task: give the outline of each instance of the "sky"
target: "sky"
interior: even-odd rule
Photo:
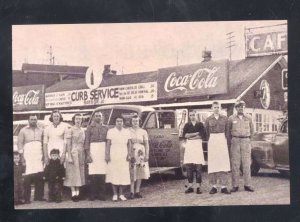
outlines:
[[[274,20],[272,21],[248,21],[226,22],[194,22],[148,23],[81,24],[45,25],[14,25],[12,31],[12,48],[13,70],[20,70],[24,62],[38,64],[49,64],[49,49],[52,45],[52,51],[55,58],[55,65],[62,65],[91,66],[102,69],[105,64],[111,64],[111,68],[119,74],[124,74],[151,71],[166,67],[197,63],[202,61],[202,51],[205,49],[212,51],[212,59],[216,60],[229,58],[229,51],[227,47],[227,33],[233,32],[235,46],[232,49],[232,59],[240,59],[245,58],[245,49],[244,32],[245,28],[258,27],[286,23],[286,20]]]

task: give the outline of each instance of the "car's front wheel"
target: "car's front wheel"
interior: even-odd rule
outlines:
[[[256,160],[252,157],[251,158],[251,174],[252,176],[256,176],[258,173],[260,169],[260,167]]]

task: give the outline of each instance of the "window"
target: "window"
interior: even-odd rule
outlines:
[[[268,132],[269,130],[269,115],[267,114],[263,114],[263,130],[264,132]]]
[[[117,116],[118,117],[121,116],[124,118],[124,126],[126,127],[130,127],[132,126],[131,121],[132,116],[137,115],[139,113],[133,110],[125,109],[113,109],[113,110],[109,123],[109,125],[115,125]]]
[[[156,118],[155,113],[152,113],[149,118],[146,124],[146,128],[149,129],[157,128],[156,123]]]
[[[277,132],[278,128],[278,122],[277,118],[273,116],[272,121],[272,132]]]
[[[257,132],[262,132],[262,114],[256,113],[255,116],[256,127],[255,128]]]
[[[107,125],[109,123],[107,123],[112,110],[113,109],[102,109],[104,110],[100,110],[96,112],[101,112],[103,117],[103,124]],[[93,116],[94,118],[94,114],[95,114],[94,112]]]
[[[158,119],[159,127],[160,129],[164,129],[175,128],[175,113],[173,112],[158,112],[157,115],[158,115]]]

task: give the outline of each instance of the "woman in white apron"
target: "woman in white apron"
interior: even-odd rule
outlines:
[[[201,171],[202,169],[202,165],[205,163],[202,144],[202,140],[205,140],[206,136],[204,125],[196,120],[196,114],[193,110],[189,114],[190,122],[186,123],[183,129],[183,136],[186,140],[184,154],[184,158],[183,163],[186,168],[187,172],[188,183],[188,187],[184,193],[190,193],[194,192],[193,186],[194,174],[195,171],[196,175],[196,193],[201,194],[200,186],[202,181]]]
[[[150,177],[150,173],[148,161],[149,157],[149,145],[148,140],[149,142],[147,131],[139,127],[139,120],[140,120],[138,116],[133,116],[132,120],[132,127],[129,129],[131,133],[132,150],[131,151],[132,160],[130,162],[130,169],[131,185],[130,187],[131,193],[129,198],[131,199],[138,198],[142,198],[142,195],[140,194],[140,190],[142,179],[147,179]]]
[[[116,117],[116,127],[112,128],[113,129],[108,130],[107,136],[106,155],[107,167],[106,182],[112,184],[113,192],[113,201],[117,201],[119,199],[123,201],[127,200],[123,194],[123,186],[130,184],[130,176],[129,165],[130,155],[131,141],[130,139],[131,135],[128,129],[123,128],[123,117]],[[118,189],[119,191],[119,197],[118,195]]]
[[[66,177],[64,182],[64,186],[70,187],[73,201],[79,201],[79,187],[85,185],[85,162],[83,145],[84,145],[85,134],[82,128],[81,129],[82,118],[81,114],[75,114],[72,119],[74,125],[69,131],[68,129],[66,134],[67,146],[67,151],[68,157],[66,160]]]
[[[228,173],[230,170],[230,163],[229,154],[226,135],[226,130],[228,119],[226,116],[219,114],[220,106],[219,102],[213,102],[212,106],[213,114],[207,118],[205,122],[205,126],[207,134],[208,144],[208,171],[210,183],[212,187],[209,194],[214,194],[218,192],[218,180],[221,187],[221,193],[230,194],[230,192],[227,188],[228,180]]]
[[[66,146],[65,135],[66,131],[69,127],[68,124],[62,122],[63,120],[61,113],[57,110],[54,110],[51,115],[49,119],[52,124],[51,124],[45,128],[44,133],[44,139],[43,144],[44,142],[44,147],[47,151],[46,155],[45,153],[45,158],[48,163],[50,152],[53,149],[58,149],[60,152],[61,156],[61,160],[63,163],[65,156],[66,150]]]

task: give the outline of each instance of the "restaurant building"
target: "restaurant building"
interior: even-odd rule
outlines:
[[[287,63],[284,57],[280,55],[272,55],[260,57],[251,57],[236,61],[220,60],[214,61],[206,57],[202,63],[162,68],[152,72],[119,75],[110,72],[102,74],[102,80],[98,88],[92,89],[88,88],[86,78],[83,78],[89,67],[81,67],[81,74],[77,73],[76,77],[65,76],[54,81],[52,85],[34,85],[18,87],[14,87],[13,99],[14,103],[14,119],[22,119],[27,112],[39,113],[41,119],[55,109],[59,109],[65,112],[90,112],[96,107],[107,104],[133,104],[151,106],[160,109],[172,109],[178,111],[178,125],[181,121],[182,111],[196,110],[200,120],[204,121],[211,112],[210,108],[212,101],[219,101],[222,106],[222,112],[229,116],[234,112],[234,103],[239,99],[244,100],[247,105],[246,112],[251,115],[255,125],[255,131],[276,131],[278,126],[278,119],[282,114],[285,108],[286,99],[282,81],[282,73],[287,67]],[[53,70],[61,71],[53,65]]]

